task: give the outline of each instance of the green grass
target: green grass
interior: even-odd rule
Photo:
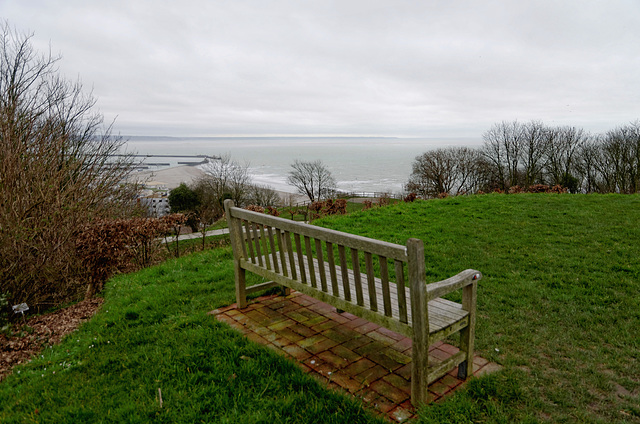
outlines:
[[[640,196],[600,195],[496,195],[463,197],[401,205],[315,222],[336,229],[402,244],[411,236],[425,241],[427,281],[437,281],[467,268],[476,268],[485,274],[478,291],[478,324],[476,342],[477,351],[486,358],[504,365],[511,380],[516,380],[525,401],[510,413],[509,420],[549,420],[553,422],[640,422],[640,263]],[[423,418],[433,415],[439,407],[426,409]],[[488,415],[497,421],[500,415]],[[468,395],[462,394],[454,403]]]
[[[477,353],[504,366],[501,372],[469,381],[465,389],[441,403],[420,409],[420,423],[519,422],[589,423],[640,422],[640,264],[640,196],[598,195],[534,195],[471,196],[398,205],[315,221],[320,225],[402,244],[411,236],[425,240],[428,281],[437,281],[472,266],[485,274],[478,291]],[[132,275],[122,275],[111,280],[105,292],[105,304],[97,316],[61,344],[45,350],[39,358],[19,368],[0,385],[0,422],[247,422],[380,422],[354,401],[326,390],[288,361],[269,350],[252,343],[205,312],[233,302],[233,271],[230,251],[227,247],[191,255]],[[158,407],[158,387],[162,390],[163,408]]]
[[[357,402],[327,390],[283,357],[249,341],[240,334],[206,314],[211,309],[234,302],[233,271],[230,248],[199,253],[130,275],[118,276],[109,283],[102,309],[92,320],[57,346],[47,349],[31,363],[20,367],[0,385],[0,423],[44,422],[59,423],[98,422],[143,422],[190,423],[201,422],[246,423],[351,422],[367,423],[382,422],[364,411]],[[162,392],[163,406],[158,405],[158,387]]]

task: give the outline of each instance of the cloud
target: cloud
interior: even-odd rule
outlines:
[[[600,131],[640,118],[639,82],[635,75],[640,59],[640,30],[635,22],[640,6],[636,1],[544,1],[528,2],[494,1],[472,2],[358,1],[157,1],[63,2],[7,0],[0,7],[1,15],[20,30],[36,32],[33,40],[40,49],[51,47],[64,55],[60,70],[74,79],[79,74],[87,87],[92,88],[107,119],[117,117],[116,126],[124,134],[199,135],[245,134],[353,134],[421,136],[480,136],[494,121],[540,119],[549,124],[570,124]]]

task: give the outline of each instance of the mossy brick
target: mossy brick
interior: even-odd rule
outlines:
[[[388,399],[397,405],[401,403],[410,398],[410,394],[390,384],[383,379],[381,379],[372,383],[370,387],[382,396]]]
[[[439,380],[438,381],[447,386],[450,388],[454,388],[463,383],[460,379],[456,378],[449,374],[447,374]]]
[[[407,337],[402,334],[398,333],[388,329],[384,327],[379,327],[376,331],[390,338],[395,340],[396,342],[406,338]]]
[[[356,328],[353,329],[355,330],[362,334],[366,334],[379,328],[380,326],[374,323],[368,322]]]
[[[352,339],[354,335],[348,334],[344,333],[346,332],[340,331],[338,330],[338,326],[333,328],[329,329],[322,332],[323,335],[339,343],[343,343],[348,341]]]
[[[330,376],[331,381],[339,385],[343,389],[351,393],[355,393],[362,389],[362,384],[357,381],[349,376],[350,375],[345,375],[342,371],[338,371]]]
[[[310,352],[314,354],[318,354],[318,353],[323,351],[328,350],[338,344],[334,341],[330,339],[324,338],[324,340],[319,341],[311,345],[306,347],[306,349]]]
[[[451,390],[449,386],[446,385],[439,381],[435,382],[429,386],[429,390],[437,395],[442,396],[449,392]]]
[[[367,334],[368,337],[372,338],[372,339],[381,343],[386,346],[390,346],[396,343],[396,340],[385,335],[380,333],[376,330],[377,331],[372,331],[368,333]]]
[[[306,317],[310,320],[315,319],[319,317],[326,319],[327,318],[314,311],[309,309],[310,308],[300,308],[299,313]]]
[[[298,310],[295,310],[284,313],[287,317],[299,323],[304,323],[302,322],[308,321],[309,318],[301,313],[301,309],[296,309]]]
[[[334,367],[334,369],[341,369],[348,365],[350,362],[332,352],[329,350],[318,352],[317,356],[326,362]]]
[[[359,347],[354,349],[357,353],[363,356],[366,356],[372,353],[381,351],[382,350],[386,347],[385,345],[381,343],[376,341],[372,341],[372,342]]]
[[[449,355],[453,355],[459,352],[459,348],[454,346],[447,343],[443,343],[439,348],[441,350],[449,354]]]
[[[253,329],[254,332],[266,338],[265,336],[267,335],[274,334],[273,331],[266,327],[264,327],[258,326]]]
[[[343,369],[342,372],[354,377],[376,366],[376,364],[368,359],[362,358],[353,362]]]
[[[297,342],[304,339],[304,337],[288,328],[282,328],[284,329],[280,329],[274,330],[278,335],[291,341],[292,342]]]
[[[344,323],[343,325],[349,328],[351,328],[353,329],[361,326],[368,323],[369,321],[363,318],[357,318],[357,319]]]
[[[300,347],[306,348],[320,342],[328,340],[326,337],[320,334],[316,334],[316,335],[307,338],[303,338],[296,342]]]
[[[412,364],[411,362],[407,364],[394,371],[394,373],[408,380],[410,380],[412,375]]]
[[[352,350],[356,350],[364,346],[373,342],[373,340],[367,336],[359,334],[354,338],[343,343],[341,344],[345,347]]]
[[[348,312],[341,312],[340,315],[352,321],[359,318],[359,317],[355,315]]]
[[[350,362],[353,362],[358,360],[362,357],[361,356],[352,350],[347,348],[343,345],[339,345],[332,347],[330,350],[337,355],[341,357]]]
[[[383,351],[383,354],[387,356],[396,362],[401,363],[399,364],[405,365],[411,362],[411,357],[402,353],[396,351],[392,349],[388,348]]]
[[[291,344],[283,347],[282,346],[282,350],[288,354],[293,358],[300,362],[312,356],[309,352],[299,346],[295,344]]]
[[[324,321],[311,327],[314,331],[319,332],[321,332],[327,329],[333,328],[334,327],[340,325],[334,321],[330,320],[325,317],[321,317],[324,318]]]
[[[341,324],[343,324],[350,321],[348,319],[335,312],[329,312],[322,315],[326,316],[328,318],[333,320]]]
[[[438,360],[445,360],[452,356],[451,354],[442,350],[438,349],[434,349],[430,351],[429,350],[429,355],[430,359],[432,357],[437,359]]]
[[[315,325],[330,321],[328,319],[328,318],[321,315],[316,314],[316,316],[308,319],[309,320],[305,321],[305,325],[309,326],[316,331],[317,331],[314,327]]]
[[[247,338],[257,343],[264,345],[268,344],[268,342],[261,336],[253,332],[250,332],[246,334],[246,336]]]
[[[308,305],[308,309],[315,311],[322,314],[331,313],[335,313],[336,309],[336,308],[328,304],[321,302],[316,303],[311,305]]]
[[[370,368],[355,376],[358,381],[365,383],[366,386],[377,380],[389,374],[389,371],[376,364],[374,367]]]
[[[366,357],[384,368],[390,371],[400,368],[403,364],[398,362],[386,355],[384,351],[380,350],[381,351],[372,352],[366,355]]]
[[[410,349],[412,348],[412,340],[406,337],[389,346],[393,349],[400,352],[405,353]]]
[[[291,326],[288,328],[305,337],[311,337],[317,335],[317,332],[314,331],[310,328],[302,324],[295,324]]]
[[[287,328],[295,324],[295,321],[288,319],[269,325],[268,328],[274,331],[280,330],[286,328]]]
[[[398,375],[398,374],[393,373],[383,377],[382,380],[386,382],[394,387],[403,391],[410,396],[411,393],[411,384],[410,380],[408,380]]]
[[[260,325],[269,325],[267,324],[272,319],[258,311],[254,310],[250,311],[249,310],[246,314],[247,317]]]
[[[311,305],[315,303],[314,299],[307,296],[290,296],[292,297],[288,297],[291,301],[303,306],[307,306]]]

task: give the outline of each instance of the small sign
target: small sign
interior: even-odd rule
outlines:
[[[26,303],[22,303],[20,304],[12,306],[14,313],[22,313],[24,316],[24,312],[30,309]]]

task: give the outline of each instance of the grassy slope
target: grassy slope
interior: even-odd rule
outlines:
[[[611,195],[599,196],[547,195],[486,196],[464,197],[387,208],[360,215],[324,221],[321,225],[402,244],[411,236],[425,240],[428,281],[436,281],[466,268],[475,268],[483,272],[485,277],[480,283],[478,297],[479,316],[476,347],[481,355],[505,365],[508,373],[525,392],[526,402],[520,406],[519,419],[544,419],[550,417],[552,422],[640,422],[639,394],[640,390],[640,295],[640,197]]]
[[[60,345],[46,350],[40,358],[21,368],[0,385],[0,423],[44,422],[65,423],[90,422],[152,422],[183,423],[206,422],[236,423],[317,422],[331,423],[352,422],[369,423],[381,421],[364,412],[356,402],[326,390],[284,358],[249,341],[205,312],[233,302],[233,269],[229,247],[197,254],[134,274],[121,276],[112,280],[105,294],[106,302],[96,317]],[[163,407],[159,408],[158,387],[162,391]]]
[[[477,347],[480,354],[505,365],[503,373],[471,381],[467,390],[440,405],[423,408],[421,422],[533,422],[547,419],[553,422],[640,422],[640,376],[638,327],[640,315],[639,279],[640,235],[640,196],[491,195],[456,198],[396,206],[320,221],[321,225],[400,243],[413,236],[426,241],[428,281],[444,278],[470,266],[485,273],[479,289]],[[205,312],[233,301],[233,274],[229,248],[197,254],[131,275],[114,278],[108,287],[104,309],[77,333],[0,384],[0,422],[369,422],[377,422],[354,402],[322,389],[293,365],[268,350],[252,344],[226,326],[215,322]],[[161,410],[156,396],[161,387],[164,404]]]

